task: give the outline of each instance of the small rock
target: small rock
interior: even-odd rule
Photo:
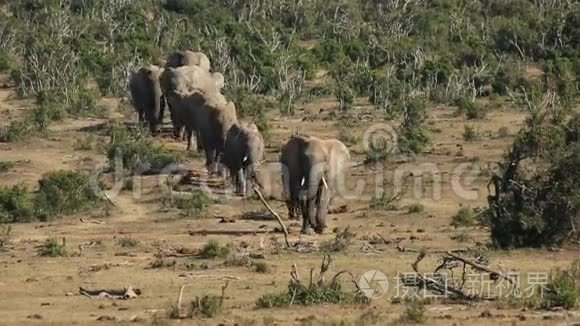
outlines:
[[[47,306],[52,305],[48,302],[45,302],[41,303],[41,306]]]
[[[98,321],[115,321],[116,319],[116,317],[112,316],[101,316],[96,319]]]
[[[425,231],[426,230],[420,228],[415,231],[418,233],[424,233]]]
[[[120,307],[119,306],[118,311],[126,311],[130,309],[127,307]]]
[[[525,321],[527,319],[526,316],[522,315],[524,314],[520,314],[517,316],[520,321]]]
[[[33,315],[28,315],[27,318],[30,319],[35,319],[39,320],[44,318],[39,314],[31,314]]]
[[[105,305],[102,304],[98,306],[98,309],[105,309]]]

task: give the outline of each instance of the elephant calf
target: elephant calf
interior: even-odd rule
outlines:
[[[282,149],[280,160],[282,167],[283,190],[290,218],[295,218],[296,209],[301,210],[303,222],[302,233],[312,233],[313,228],[316,233],[322,233],[326,227],[326,218],[328,207],[341,180],[344,176],[345,170],[350,159],[348,148],[341,142],[335,139],[323,140],[315,137],[299,135],[291,138]]]
[[[245,125],[237,123],[231,127],[227,133],[224,151],[221,161],[229,171],[235,185],[237,192],[245,197],[247,192],[247,180],[253,179],[259,183],[258,178],[256,174],[256,170],[264,156],[264,140],[255,124]]]
[[[139,121],[142,123],[147,122],[151,131],[155,135],[158,131],[158,125],[162,123],[165,105],[165,101],[162,92],[160,84],[160,77],[164,70],[154,65],[150,65],[141,68],[130,76],[129,86],[132,102],[139,116]]]

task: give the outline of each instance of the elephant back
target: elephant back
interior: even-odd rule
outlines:
[[[205,71],[209,72],[211,67],[209,59],[203,52],[196,52],[189,50],[183,51],[178,51],[171,53],[168,57],[166,61],[166,67],[170,67],[175,68],[183,66],[197,66]]]
[[[180,96],[185,96],[194,93],[203,93],[208,95],[206,96],[217,96],[221,93],[212,74],[197,66],[181,66],[183,67],[171,68],[166,68],[162,78],[162,86],[165,92],[169,94],[174,94]]]

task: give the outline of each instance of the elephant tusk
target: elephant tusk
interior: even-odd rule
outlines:
[[[246,156],[248,155],[244,156],[243,161],[244,164],[248,159],[248,156]]]
[[[301,186],[304,186],[305,181],[305,177],[303,177],[301,181]]]
[[[324,186],[326,189],[327,190],[328,190],[328,186],[326,181],[324,177],[322,177],[322,181]]]

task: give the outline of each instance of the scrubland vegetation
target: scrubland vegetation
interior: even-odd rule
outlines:
[[[385,143],[373,143],[359,153],[366,166],[388,163],[394,159],[411,161],[429,150],[434,135],[428,121],[432,108],[450,107],[449,116],[466,120],[456,135],[466,143],[475,143],[485,136],[475,125],[500,110],[524,111],[527,117],[522,130],[493,129],[493,138],[510,138],[510,144],[497,169],[490,172],[488,205],[483,209],[461,206],[445,225],[457,229],[453,239],[461,243],[476,242],[468,232],[479,227],[490,233],[486,249],[553,248],[580,241],[580,118],[578,107],[580,64],[580,3],[570,0],[405,0],[304,0],[241,1],[225,0],[0,0],[0,72],[21,99],[32,99],[30,108],[21,116],[0,125],[0,142],[15,145],[51,134],[51,126],[66,118],[107,117],[108,111],[101,104],[103,99],[127,97],[127,77],[140,66],[151,63],[162,65],[169,52],[187,48],[206,53],[214,69],[225,76],[224,95],[236,104],[238,117],[254,121],[267,141],[273,131],[269,116],[297,117],[306,104],[325,98],[335,102],[338,110],[300,117],[304,119],[337,120],[339,139],[352,148],[362,139],[349,128],[360,121],[358,111],[370,112],[373,121],[391,123],[397,135],[396,149]],[[46,221],[108,207],[88,173],[62,170],[42,176],[35,189],[22,185],[0,186],[0,252],[11,244],[11,223]],[[77,151],[101,151],[110,170],[121,164],[125,175],[138,176],[188,160],[185,154],[161,144],[143,128],[112,124],[104,131],[110,142],[105,145],[92,138],[77,141]],[[313,283],[310,269],[310,283],[291,280],[284,292],[266,291],[254,301],[257,308],[288,308],[293,305],[335,304],[356,305],[367,303],[361,295],[333,279]],[[497,302],[507,308],[574,309],[580,302],[580,268],[577,260],[568,268],[551,272],[544,297],[525,301],[511,297]],[[202,192],[172,193],[172,189],[160,199],[163,210],[179,210],[184,217],[205,216],[215,202]],[[348,228],[319,243],[320,251],[342,256],[358,238]],[[191,303],[190,316],[212,318],[223,311],[223,296],[204,296]],[[231,245],[209,239],[194,257],[212,263],[226,259],[234,249]],[[369,196],[368,215],[378,211],[398,211],[401,194],[384,193]],[[400,322],[423,323],[428,313],[423,302],[411,301],[405,306]],[[69,256],[64,244],[51,237],[37,248],[38,256],[51,257]],[[417,202],[406,207],[401,219],[428,216],[430,205]],[[117,238],[117,247],[130,250],[147,244],[129,236]],[[249,263],[258,277],[272,274],[270,262]],[[0,160],[0,176],[14,169],[16,162]],[[149,266],[177,268],[174,259],[169,265],[161,257]],[[171,318],[180,318],[179,307],[169,313]],[[221,267],[249,267],[226,262]],[[391,243],[380,234],[380,243]]]

